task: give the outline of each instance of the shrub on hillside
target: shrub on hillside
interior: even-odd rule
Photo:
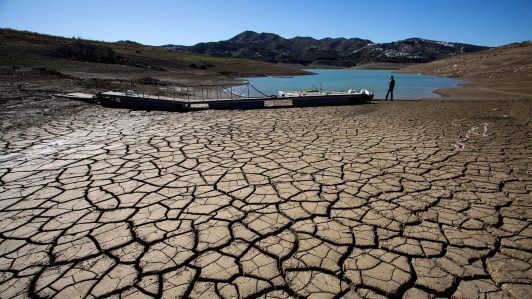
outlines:
[[[112,49],[105,46],[89,44],[81,42],[74,42],[65,44],[58,47],[54,52],[56,56],[75,60],[88,62],[107,63],[115,64],[118,63],[122,63],[124,59]]]

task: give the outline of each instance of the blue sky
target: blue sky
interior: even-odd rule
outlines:
[[[182,1],[156,0],[147,1],[133,0],[0,0],[0,27],[18,29],[63,36],[110,41],[127,39],[153,45],[159,45],[168,43],[190,45],[199,42],[225,40],[245,30],[276,33],[285,37],[308,36],[317,38],[330,37],[357,37],[369,39],[375,42],[386,42],[414,37],[446,41],[453,41],[492,46],[532,39],[532,0],[407,0],[403,1],[339,0],[320,1],[316,0],[265,0],[261,1],[247,0],[186,0]]]

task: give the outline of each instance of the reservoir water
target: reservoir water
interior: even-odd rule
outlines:
[[[394,90],[394,98],[402,99],[437,98],[441,96],[433,92],[439,88],[448,88],[457,87],[461,81],[454,79],[442,77],[412,74],[405,74],[395,73],[390,70],[361,70],[339,69],[309,69],[307,70],[316,74],[310,75],[287,77],[263,77],[241,78],[248,81],[255,87],[262,92],[268,95],[278,95],[278,90],[301,90],[318,89],[321,87],[325,91],[346,91],[350,89],[354,89],[359,90],[363,88],[367,89],[374,93],[376,99],[384,99],[388,88],[389,77],[393,75],[396,82],[396,86]],[[260,95],[252,90],[250,95],[255,96]]]

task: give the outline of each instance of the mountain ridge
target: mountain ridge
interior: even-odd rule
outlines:
[[[220,57],[233,57],[253,59],[276,63],[294,63],[306,65],[319,64],[346,67],[352,67],[360,64],[384,62],[403,63],[417,63],[428,62],[449,57],[454,55],[479,51],[489,49],[489,47],[453,42],[437,41],[415,37],[387,43],[376,43],[368,39],[339,37],[335,38],[328,37],[320,39],[307,36],[298,36],[291,38],[285,38],[276,34],[246,30],[227,40],[212,42],[204,42],[191,46],[187,46],[168,44],[159,47],[173,51],[183,51]]]

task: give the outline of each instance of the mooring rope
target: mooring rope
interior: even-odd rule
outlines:
[[[262,92],[259,90],[254,86],[250,83],[249,84],[248,82],[249,86],[254,87],[252,88],[260,94],[266,97],[271,97],[271,95],[267,95]]]
[[[266,97],[273,97],[270,95],[268,95],[264,93],[258,89],[252,84],[251,83],[247,83],[246,85],[249,90],[250,86],[258,93],[263,96]],[[226,91],[236,96],[241,97],[246,97],[242,95],[246,90],[246,88],[243,88],[241,92],[239,94],[235,93],[231,90],[227,89],[226,87],[222,85],[222,88]]]
[[[231,90],[227,89],[226,87],[222,85],[222,88],[226,91],[233,95],[237,96],[238,97],[243,97],[242,94],[245,90],[245,87],[240,94],[235,93]]]

